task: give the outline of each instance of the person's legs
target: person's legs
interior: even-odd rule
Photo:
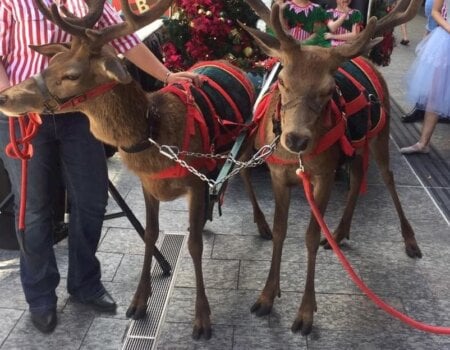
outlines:
[[[408,38],[407,29],[406,23],[403,24],[402,23],[400,27],[402,35],[402,39],[400,43],[400,44],[405,45],[409,45],[409,41],[410,42]]]
[[[406,147],[400,149],[400,152],[404,154],[421,153],[429,153],[429,143],[434,130],[437,123],[440,117],[435,113],[427,111],[425,114],[424,122],[422,127],[420,139],[416,144]]]
[[[57,159],[58,147],[54,140],[53,129],[51,121],[48,117],[44,117],[42,126],[32,142],[34,149],[34,155],[29,162],[28,169],[28,183],[27,204],[24,239],[25,251],[21,251],[20,264],[21,281],[26,299],[32,313],[42,313],[56,309],[57,298],[55,291],[60,279],[53,249],[52,197],[53,190],[52,186],[54,177],[57,172]],[[0,116],[0,153],[10,177],[12,190],[15,198],[16,218],[19,216],[17,210],[20,198],[21,161],[7,157],[4,151],[9,139],[8,119]]]
[[[100,280],[101,276],[100,264],[95,255],[99,241],[107,202],[107,175],[106,160],[103,145],[93,137],[89,130],[89,123],[86,117],[80,114],[72,114],[61,116],[56,116],[55,121],[58,138],[61,144],[61,162],[64,172],[70,205],[69,238],[69,265],[67,287],[69,293],[82,302],[87,302],[105,294],[105,290]]]
[[[439,118],[438,114],[431,112],[426,111],[424,121],[422,128],[420,139],[418,143],[423,147],[428,147],[430,140]]]

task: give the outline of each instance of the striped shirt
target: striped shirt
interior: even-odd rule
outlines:
[[[334,34],[340,35],[345,34],[352,33],[354,24],[355,25],[359,26],[359,30],[363,28],[363,19],[362,15],[360,11],[356,9],[350,9],[346,16],[345,20],[341,26],[337,28]],[[327,10],[327,12],[333,21],[336,21],[345,13],[336,8]],[[330,44],[333,46],[338,46],[343,44],[347,41],[332,39]]]
[[[1,60],[12,86],[38,73],[47,67],[49,58],[30,49],[28,45],[39,45],[62,42],[70,42],[71,36],[49,21],[42,15],[35,5],[33,0],[0,0],[0,54]],[[94,28],[104,28],[123,21],[109,3],[105,3],[103,14]],[[120,53],[126,52],[140,42],[135,34],[112,40],[111,45]],[[59,0],[59,4],[64,4],[70,12],[79,17],[86,15],[88,9],[84,0]],[[43,0],[46,4],[51,5],[52,0]]]

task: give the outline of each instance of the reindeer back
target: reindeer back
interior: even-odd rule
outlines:
[[[386,114],[384,107],[384,93],[382,85],[377,73],[373,66],[367,63],[365,59],[359,57],[343,63],[335,75],[335,79],[338,89],[333,98],[333,103],[340,111],[335,110],[335,113],[345,113],[344,116],[347,120],[347,128],[346,133],[353,146],[358,147],[364,144],[364,141],[379,132],[385,124]]]
[[[240,132],[247,127],[252,115],[252,109],[255,99],[255,89],[252,83],[245,73],[236,67],[224,61],[206,61],[195,65],[190,70],[199,74],[202,76],[203,84],[201,87],[197,87],[192,84],[172,84],[165,88],[180,96],[180,92],[187,95],[186,103],[195,105],[195,111],[201,114],[202,121],[206,125],[207,131],[206,133],[209,140],[203,144],[208,144],[206,151],[222,152],[229,149]]]

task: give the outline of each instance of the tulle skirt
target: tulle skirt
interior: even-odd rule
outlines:
[[[435,29],[421,41],[417,47],[416,52],[417,56],[407,74],[407,86],[408,84],[407,96],[408,100],[412,103],[420,106],[424,109],[434,112],[445,117],[450,117],[450,34],[440,27]]]

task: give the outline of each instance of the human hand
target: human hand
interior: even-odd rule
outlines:
[[[326,32],[325,34],[324,32],[324,37],[326,40],[330,40],[333,39],[333,34],[328,32]]]
[[[179,72],[175,73],[171,72],[167,77],[165,83],[171,83],[187,81],[192,83],[197,86],[201,86],[202,82],[199,75],[195,73],[183,71]]]

